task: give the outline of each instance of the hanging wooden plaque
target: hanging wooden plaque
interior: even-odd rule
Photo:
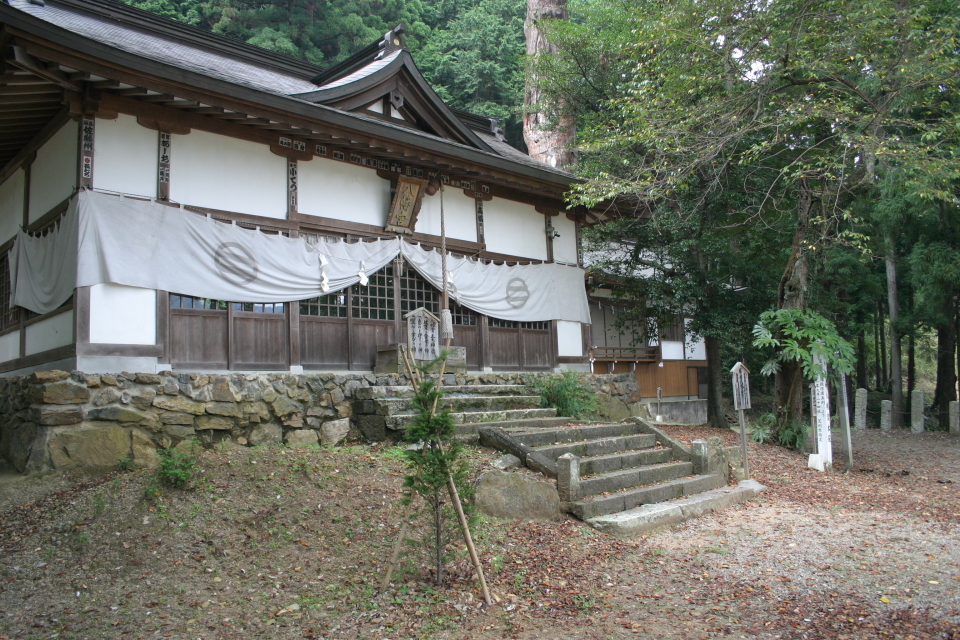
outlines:
[[[397,186],[388,216],[385,230],[392,233],[412,234],[415,228],[417,216],[419,212],[426,183],[426,180],[400,175],[397,179]]]

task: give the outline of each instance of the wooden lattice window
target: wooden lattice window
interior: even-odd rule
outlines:
[[[170,304],[170,308],[195,309],[204,310],[218,310],[223,311],[227,310],[228,302],[219,300],[189,296],[178,294],[170,294],[169,298]]]
[[[273,313],[280,314],[284,313],[285,303],[265,303],[243,302],[233,302],[233,311],[239,311],[261,313]]]
[[[19,324],[20,314],[20,307],[11,306],[10,296],[12,292],[11,288],[9,262],[9,250],[0,260],[0,330],[4,330]]]
[[[417,308],[422,307],[435,314],[439,315],[441,302],[441,292],[424,279],[418,272],[408,266],[400,277],[400,298],[401,312],[404,314]],[[465,326],[476,326],[478,321],[478,315],[473,311],[451,301],[450,306],[453,324]]]
[[[400,298],[401,312],[405,314],[417,308],[422,307],[434,314],[439,314],[441,293],[429,283],[412,268],[406,267],[400,278]]]
[[[352,318],[363,319],[394,320],[393,272],[392,265],[387,265],[377,273],[368,277],[368,286],[355,285],[352,289]]]
[[[527,330],[549,330],[549,321],[535,321],[533,322],[521,322],[520,325],[521,328]]]
[[[506,320],[491,317],[489,320],[489,326],[495,328],[508,328],[513,329],[518,328],[519,322]]]
[[[347,300],[348,290],[343,290],[315,298],[304,300],[299,303],[300,307],[300,314],[303,316],[347,318]]]

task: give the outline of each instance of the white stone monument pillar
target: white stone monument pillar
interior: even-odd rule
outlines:
[[[808,466],[820,471],[832,471],[832,441],[829,391],[827,383],[827,365],[825,359],[819,356],[814,356],[814,364],[818,366],[820,371],[816,378],[813,386],[815,414],[815,429],[817,445],[817,453],[809,455]]]
[[[956,401],[951,401],[949,404],[949,433],[955,434],[960,433],[960,402]]]
[[[883,400],[881,403],[881,416],[880,420],[881,430],[888,431],[892,428],[892,400]]]
[[[920,433],[924,432],[925,428],[924,406],[925,400],[923,391],[917,390],[913,390],[911,400],[911,433]]]
[[[867,419],[868,390],[860,388],[862,389],[857,389],[855,399],[855,430],[865,430],[867,427],[866,419]]]

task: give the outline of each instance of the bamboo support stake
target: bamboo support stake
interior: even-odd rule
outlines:
[[[406,536],[410,515],[413,509],[413,505],[417,495],[416,491],[411,491],[408,503],[406,506],[400,531],[392,552],[390,563],[381,585],[381,591],[386,590],[389,585],[392,573],[398,561],[401,546]]]
[[[419,389],[418,379],[415,376],[408,357],[406,347],[401,344],[400,350],[405,366],[411,381],[411,385],[415,394]]]

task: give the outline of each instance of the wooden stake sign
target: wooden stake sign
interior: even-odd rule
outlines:
[[[393,201],[388,216],[385,230],[394,233],[412,234],[415,228],[417,216],[419,212],[424,191],[426,180],[401,175],[397,180],[397,185]]]
[[[440,322],[439,318],[422,307],[420,307],[406,314],[409,351],[415,360],[422,361],[431,361],[439,356],[439,330]]]
[[[747,441],[744,410],[751,408],[751,404],[749,384],[749,371],[741,362],[737,362],[731,370],[733,386],[734,406],[738,413],[740,430],[743,465],[746,480],[750,477],[747,455]]]

